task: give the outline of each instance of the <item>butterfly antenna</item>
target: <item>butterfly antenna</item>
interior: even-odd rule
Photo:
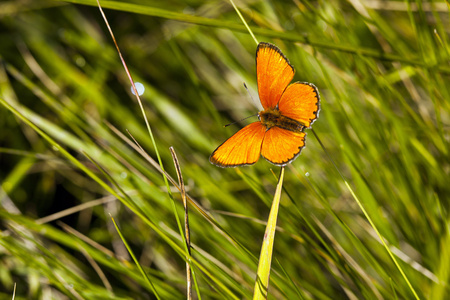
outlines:
[[[254,103],[256,103],[252,96],[252,95],[249,90],[245,82],[243,84],[249,95],[253,102]]]
[[[249,116],[238,121],[233,122],[225,125],[222,127],[227,127],[234,124],[242,121],[252,117],[258,116],[258,113],[255,114],[250,116]]]
[[[223,126],[226,127],[227,127],[234,124],[242,121],[252,117],[258,116],[258,112],[257,114],[253,115],[250,116],[245,118],[238,121],[233,122],[226,125]],[[243,84],[249,95],[253,102],[254,102],[254,100],[245,82]]]

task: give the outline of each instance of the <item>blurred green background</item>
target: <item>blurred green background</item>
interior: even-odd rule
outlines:
[[[313,128],[327,153],[311,130],[307,130],[306,147],[298,158],[287,167],[274,250],[269,299],[449,299],[450,272],[450,160],[449,156],[450,92],[449,2],[431,1],[301,1],[241,1],[235,2],[259,41],[276,43],[296,69],[295,81],[314,82],[321,95],[321,113]],[[130,84],[95,1],[20,1],[0,1],[0,273],[0,297],[10,299],[17,283],[15,299],[186,299],[185,253],[172,204],[182,220],[183,212],[180,192],[171,184],[172,201],[161,173],[132,147],[127,129],[155,161],[156,153],[137,101],[130,91]],[[223,125],[259,112],[255,59],[256,45],[229,1],[155,1],[101,2],[133,79],[145,85],[142,101],[165,169],[173,178],[177,178],[169,148],[173,146],[179,158],[187,192],[210,217],[190,205],[190,219],[193,267],[201,299],[251,299],[258,257],[275,186],[279,169],[262,159],[252,167],[223,169],[209,164],[209,153],[251,119],[223,129]],[[131,259],[112,222],[111,214],[153,285],[153,291]],[[360,200],[404,272],[402,276],[354,198]],[[355,193],[354,197],[338,170]],[[244,81],[248,87],[253,100],[243,86]]]

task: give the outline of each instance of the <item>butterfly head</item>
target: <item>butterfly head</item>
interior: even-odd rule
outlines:
[[[258,116],[262,124],[268,129],[269,129],[274,126],[277,126],[279,120],[281,116],[281,114],[278,108],[268,108],[258,113]]]

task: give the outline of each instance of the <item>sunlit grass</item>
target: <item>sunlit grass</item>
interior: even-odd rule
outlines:
[[[322,110],[313,128],[331,157],[327,156],[312,131],[307,129],[306,146],[301,155],[286,169],[276,234],[268,294],[270,299],[414,299],[413,293],[352,196],[353,191],[379,231],[420,299],[447,299],[449,295],[450,236],[449,232],[450,166],[449,139],[450,117],[449,13],[428,5],[411,7],[402,1],[404,10],[372,9],[356,2],[257,1],[236,4],[259,41],[274,42],[287,55],[297,71],[294,80],[312,82],[320,89]],[[111,220],[110,213],[161,299],[183,299],[186,292],[186,252],[159,164],[149,162],[133,144],[125,130],[129,130],[154,161],[158,161],[143,118],[117,54],[94,1],[72,1],[91,5],[71,4],[29,8],[13,1],[2,3],[1,33],[0,54],[0,147],[1,287],[1,296],[11,298],[16,284],[15,299],[155,299],[153,292],[130,257]],[[169,147],[177,152],[190,203],[192,262],[202,299],[252,299],[262,241],[277,182],[270,169],[277,174],[279,169],[263,160],[251,167],[224,169],[211,165],[207,159],[214,148],[248,122],[223,128],[227,124],[258,112],[254,42],[229,2],[193,1],[149,1],[136,5],[101,2],[134,79],[144,84],[143,102],[166,173],[176,179]],[[113,195],[121,200],[104,202],[43,225],[39,219],[83,203],[87,203]],[[178,189],[170,182],[178,216],[183,220],[183,206]],[[246,82],[254,101],[249,96],[242,83]]]

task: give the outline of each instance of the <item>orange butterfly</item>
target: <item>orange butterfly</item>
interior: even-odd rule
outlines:
[[[278,47],[269,43],[261,42],[258,46],[256,52],[257,80],[259,97],[264,110],[258,113],[259,121],[249,124],[228,139],[213,152],[210,157],[210,162],[220,167],[232,167],[255,164],[261,155],[272,164],[283,166],[293,161],[300,153],[305,144],[305,128],[310,128],[311,124],[318,118],[320,108],[319,103],[319,94],[317,89],[313,84],[296,82],[289,84],[293,78],[295,70]]]

